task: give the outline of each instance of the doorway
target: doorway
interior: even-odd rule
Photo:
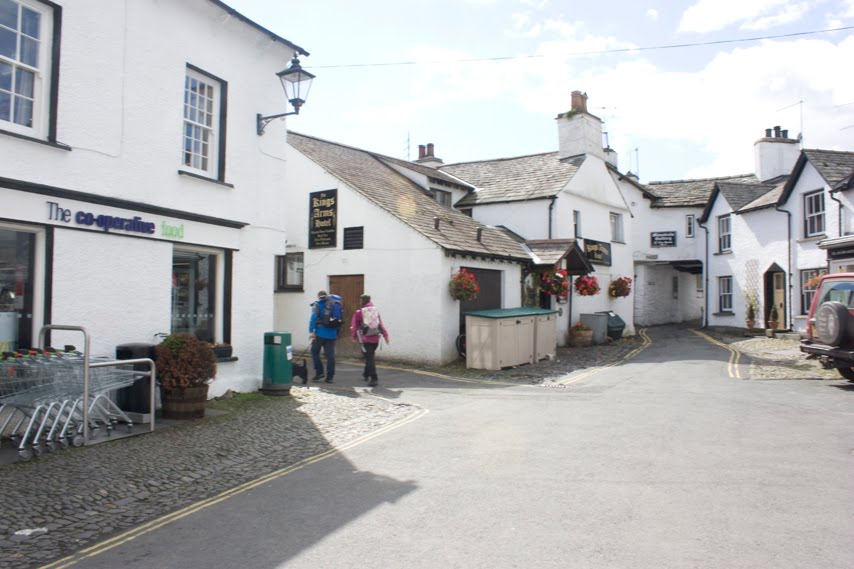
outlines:
[[[501,286],[501,271],[495,270],[460,267],[474,275],[476,281],[480,287],[480,291],[475,299],[467,301],[460,301],[460,322],[459,326],[460,334],[465,334],[465,313],[473,311],[497,309],[501,308],[501,299],[502,295]]]
[[[764,310],[765,323],[770,319],[770,313],[772,305],[777,308],[778,318],[778,329],[788,329],[787,314],[786,291],[786,280],[785,273],[779,265],[775,263],[766,271],[764,278],[764,288],[765,312]]]
[[[35,244],[35,235],[31,233],[0,229],[0,352],[27,348],[33,345],[32,329],[33,325],[32,315],[33,311],[33,279]]]
[[[364,292],[364,275],[335,275],[329,277],[329,292],[340,296],[342,300],[343,323],[339,333],[339,340],[336,347],[336,353],[346,357],[356,357],[361,355],[359,345],[350,341],[350,324],[353,314],[360,306],[359,298]]]

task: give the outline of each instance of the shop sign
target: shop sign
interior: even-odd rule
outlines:
[[[609,266],[612,264],[611,257],[611,247],[610,243],[601,242],[584,238],[584,250],[587,257],[591,262]]]
[[[155,234],[157,224],[143,220],[138,216],[127,218],[93,213],[80,210],[75,212],[70,209],[63,208],[57,202],[48,202],[48,220],[66,223],[73,222],[78,225],[89,226],[95,226],[106,232],[113,230],[118,230],[135,233]]]
[[[651,246],[655,248],[660,247],[676,247],[676,231],[668,231],[666,232],[650,232],[651,240]]]
[[[828,249],[827,255],[829,260],[837,260],[854,258],[854,246],[842,247],[844,248]]]
[[[309,193],[309,248],[324,248],[337,246],[337,189]]]

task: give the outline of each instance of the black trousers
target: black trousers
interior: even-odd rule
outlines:
[[[378,379],[375,362],[375,353],[380,343],[373,343],[365,342],[363,345],[365,349],[365,364],[363,373],[363,377],[369,378],[373,381],[377,381]]]

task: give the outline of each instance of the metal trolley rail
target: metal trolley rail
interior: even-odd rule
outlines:
[[[90,337],[85,328],[77,326],[47,325],[39,331],[39,349],[4,356],[0,363],[0,411],[7,417],[0,428],[0,433],[8,432],[22,459],[27,460],[39,455],[46,449],[53,452],[57,447],[80,446],[91,442],[91,431],[103,426],[107,436],[119,423],[124,423],[130,433],[134,422],[111,399],[110,394],[114,390],[131,385],[139,379],[150,377],[150,431],[155,429],[154,409],[156,380],[156,367],[153,361],[147,358],[120,360],[90,357]],[[80,331],[84,337],[84,351],[57,351],[44,346],[47,330]],[[136,364],[146,364],[148,371],[133,370]]]

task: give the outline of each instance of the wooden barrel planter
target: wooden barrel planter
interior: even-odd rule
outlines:
[[[204,385],[199,387],[191,387],[183,389],[176,388],[172,389],[161,388],[162,417],[166,419],[175,419],[182,420],[204,418],[208,392],[208,385]]]
[[[574,347],[587,347],[592,345],[593,335],[593,330],[583,330],[579,331],[575,330],[569,333],[569,344]]]

